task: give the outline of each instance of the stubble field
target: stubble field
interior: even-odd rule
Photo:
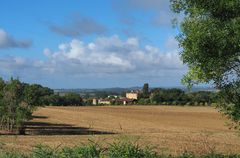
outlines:
[[[240,137],[235,131],[229,130],[226,124],[227,120],[213,108],[207,107],[192,107],[160,106],[103,106],[99,107],[53,107],[39,108],[34,114],[34,118],[26,124],[28,136],[18,136],[0,135],[0,148],[20,150],[28,152],[37,144],[45,144],[57,148],[63,146],[72,146],[91,141],[95,141],[104,146],[108,143],[119,140],[128,140],[135,141],[140,144],[151,145],[157,152],[174,154],[181,153],[185,151],[192,152],[199,154],[208,153],[212,151],[222,153],[240,153]]]

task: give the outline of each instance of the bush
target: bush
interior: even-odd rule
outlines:
[[[0,151],[0,158],[27,158],[27,156],[25,156],[22,154],[15,152],[8,152]]]
[[[157,157],[156,153],[154,152],[149,148],[142,148],[138,145],[130,142],[116,142],[118,143],[114,143],[109,147],[108,152],[108,154],[107,154],[109,158],[152,158]]]
[[[60,157],[63,158],[75,157],[78,158],[99,158],[101,154],[101,150],[98,146],[97,144],[88,144],[90,145],[76,147],[72,148],[68,148],[68,147],[63,149],[60,153]]]
[[[56,151],[51,148],[47,146],[38,145],[38,147],[37,145],[33,151],[33,154],[30,156],[33,158],[58,158],[58,154],[57,151]]]
[[[37,158],[99,158],[101,154],[101,150],[98,146],[97,144],[91,143],[92,144],[77,146],[72,148],[68,147],[66,147],[60,150],[57,150],[47,146],[45,146],[39,145],[34,148],[33,153],[30,157]]]
[[[150,99],[149,99],[142,98],[138,100],[138,104],[141,105],[146,105],[150,104]]]

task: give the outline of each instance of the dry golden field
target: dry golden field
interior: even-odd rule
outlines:
[[[160,106],[102,106],[100,107],[53,107],[39,108],[34,114],[34,119],[27,123],[27,133],[30,135],[22,136],[14,136],[4,135],[0,136],[0,148],[14,149],[26,151],[30,151],[35,144],[45,144],[53,147],[72,146],[92,140],[102,144],[122,139],[136,141],[140,144],[150,144],[159,152],[176,154],[177,153],[186,151],[193,152],[200,154],[214,151],[222,153],[240,153],[240,137],[236,132],[229,130],[225,124],[227,120],[220,115],[214,108],[206,107],[192,107]]]

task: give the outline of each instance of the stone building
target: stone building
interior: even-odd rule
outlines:
[[[138,98],[138,93],[136,92],[132,92],[134,91],[126,93],[126,98],[128,99],[132,99],[137,100]]]

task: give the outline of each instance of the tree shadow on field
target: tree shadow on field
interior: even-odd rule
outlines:
[[[82,127],[77,127],[67,124],[56,124],[44,122],[26,122],[25,125],[25,133],[28,135],[99,135],[112,134],[116,134],[112,132],[103,131],[99,131],[88,128]]]
[[[30,117],[32,118],[30,119],[47,119],[49,117],[45,116],[42,116],[34,115]]]
[[[47,116],[43,116],[33,115],[30,121],[24,123],[24,131],[25,135],[99,135],[114,134],[116,133],[105,131],[95,130],[90,128],[73,126],[74,125],[68,124],[60,124],[50,123],[45,119],[49,118]]]

